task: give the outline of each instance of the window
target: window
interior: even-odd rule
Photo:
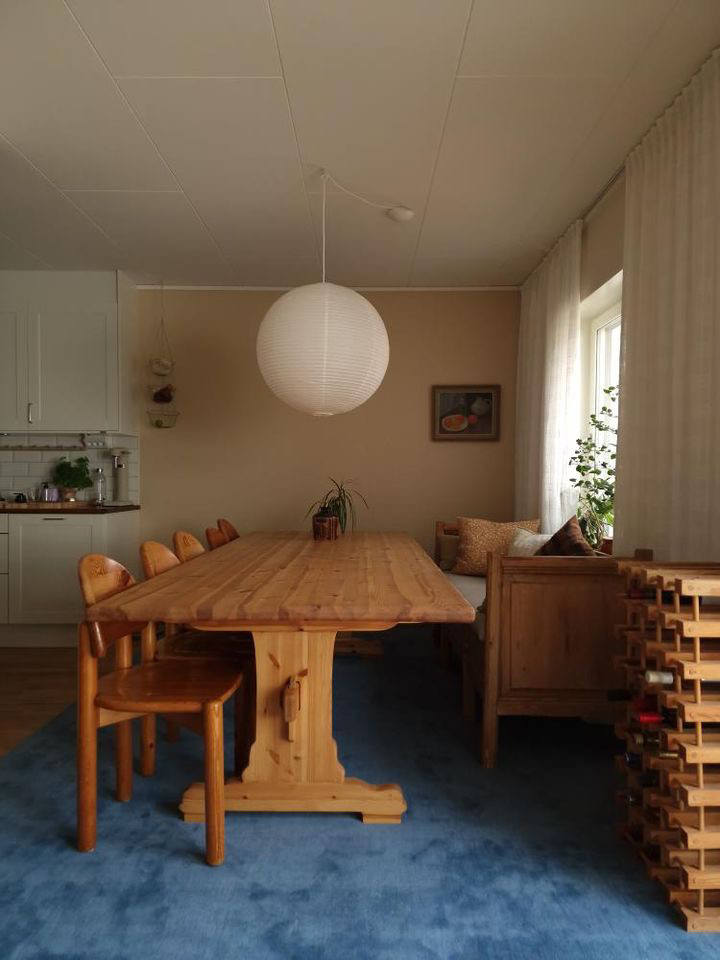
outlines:
[[[594,360],[593,382],[590,386],[592,405],[592,412],[597,413],[604,404],[607,398],[605,392],[608,387],[617,386],[619,382],[620,362],[621,315],[619,305],[610,311],[611,316],[604,315],[593,322],[592,329]]]
[[[604,391],[607,387],[618,386],[620,367],[621,317],[622,271],[583,301],[581,305],[582,340],[582,430],[586,433],[590,415],[599,411],[606,399]]]

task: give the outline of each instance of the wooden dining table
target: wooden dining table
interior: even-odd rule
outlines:
[[[188,624],[207,630],[252,632],[255,654],[255,736],[244,771],[225,783],[226,811],[311,812],[356,812],[367,823],[399,823],[408,806],[398,784],[375,785],[347,776],[339,761],[332,729],[333,655],[337,631],[382,631],[401,623],[473,622],[475,609],[461,596],[415,540],[403,533],[349,533],[333,541],[314,541],[309,534],[298,532],[251,533],[87,608],[87,621],[103,623]],[[185,820],[204,821],[204,784],[195,782],[185,791],[180,808]]]

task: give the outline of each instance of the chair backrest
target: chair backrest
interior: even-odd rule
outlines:
[[[228,542],[224,534],[220,529],[213,527],[207,527],[205,533],[207,542],[210,550],[213,550],[224,545]]]
[[[434,560],[444,570],[451,570],[455,563],[459,538],[459,527],[457,522],[436,521]]]
[[[202,543],[192,534],[186,531],[176,531],[173,536],[173,540],[174,552],[182,563],[186,562],[206,552]]]
[[[180,564],[178,557],[163,543],[151,540],[143,542],[140,547],[140,556],[145,578],[150,579]]]
[[[87,554],[81,558],[78,564],[78,574],[84,602],[87,607],[99,602],[124,590],[136,582],[127,569],[120,563],[110,558],[100,554]]]
[[[217,520],[217,525],[224,535],[227,542],[239,538],[239,533],[232,523],[225,519],[221,518]]]

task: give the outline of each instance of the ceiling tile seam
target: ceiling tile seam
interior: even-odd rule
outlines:
[[[308,190],[304,172],[304,164],[288,89],[283,57],[280,48],[279,40],[271,0],[265,0],[279,62],[288,115],[295,143],[300,176],[306,203],[308,222],[315,248],[315,253],[319,263],[321,260],[321,251],[316,234]]]
[[[63,192],[75,194],[117,193],[144,194],[158,194],[183,195],[183,191],[179,188],[171,189],[153,189],[131,188],[81,188],[67,187],[61,188]]]
[[[681,0],[676,1],[660,22],[618,84],[609,92],[604,108],[600,108],[596,116],[596,120],[589,130],[586,136],[558,175],[553,184],[552,189],[565,178],[567,173],[603,119],[607,114],[618,95],[640,63],[681,2]],[[543,246],[543,254],[537,262],[527,274],[522,282],[524,283],[555,244],[558,238],[563,235],[569,225],[568,223],[554,239],[547,245]],[[540,207],[536,206],[534,213],[525,222],[527,230],[537,219]],[[578,217],[572,217],[569,223],[573,222]],[[616,171],[611,171],[609,176],[613,176]],[[587,207],[587,201],[582,208]],[[547,196],[547,190],[543,196]]]
[[[497,292],[517,292],[521,289],[520,285],[491,285],[489,286],[464,286],[409,287],[405,286],[379,287],[357,286],[352,289],[365,292],[438,293]],[[172,284],[144,282],[135,284],[135,288],[140,290],[193,291],[197,290],[220,291],[259,292],[268,291],[286,291],[294,288],[287,286],[255,286],[238,284],[233,285],[189,284]]]
[[[3,231],[0,231],[0,236],[9,242],[19,250],[36,260],[40,263],[49,268],[52,269],[52,265],[46,260],[38,254],[34,253],[29,249],[14,239],[9,235]]]
[[[69,204],[86,220],[112,244],[120,252],[121,248],[113,238],[62,189],[39,167],[15,144],[8,138],[6,134],[0,131],[0,138],[27,164],[40,176]]]
[[[428,208],[431,197],[438,166],[454,96],[458,74],[468,34],[471,18],[473,13],[475,0],[470,0],[465,24],[460,44],[444,117],[441,128],[434,160],[429,180],[425,201],[422,212],[415,245],[411,259],[408,286],[412,285],[414,272]]]
[[[476,79],[480,80],[489,79],[551,79],[564,80],[587,79],[605,79],[614,77],[614,72],[593,72],[591,73],[580,72],[576,73],[526,73],[480,74],[471,74],[457,73],[458,79]]]
[[[181,182],[160,150],[157,144],[141,120],[124,92],[117,82],[104,59],[92,41],[74,12],[69,6],[66,0],[62,0],[63,5],[99,62],[138,125],[170,174],[201,224],[217,251],[222,261],[226,263],[224,251],[195,205],[184,189]]]
[[[231,75],[227,74],[221,75],[196,74],[188,75],[181,75],[127,74],[112,74],[114,80],[229,80],[258,79],[282,79],[281,75],[251,74],[253,75]]]

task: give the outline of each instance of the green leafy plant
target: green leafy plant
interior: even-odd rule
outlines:
[[[353,487],[354,481],[337,481],[330,477],[332,488],[320,499],[311,504],[306,513],[305,518],[315,511],[326,516],[336,516],[341,530],[344,534],[349,519],[353,531],[356,527],[357,517],[354,498],[357,497],[368,509],[368,504],[364,496],[357,489]]]
[[[78,457],[74,462],[64,457],[57,461],[53,470],[52,478],[54,484],[60,487],[77,490],[92,487],[93,483],[89,470],[89,461],[87,457]]]
[[[569,481],[578,490],[579,496],[577,511],[578,520],[584,536],[591,545],[597,548],[601,546],[607,527],[613,525],[616,468],[617,422],[617,409],[619,390],[617,386],[610,386],[603,391],[607,399],[596,414],[590,416],[591,432],[584,438],[578,438],[575,453],[569,461],[574,467],[577,475]]]

